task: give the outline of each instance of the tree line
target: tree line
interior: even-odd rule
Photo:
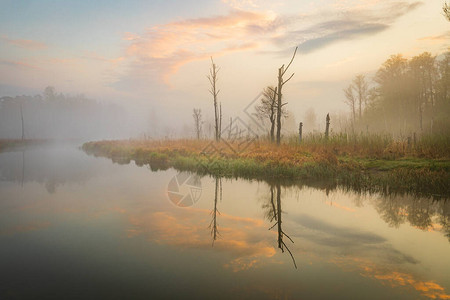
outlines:
[[[374,76],[372,81],[368,81],[365,75],[361,74],[356,76],[348,87],[344,89],[345,103],[350,107],[351,123],[351,129],[355,131],[368,130],[372,132],[393,132],[406,135],[413,132],[430,134],[439,133],[448,133],[450,129],[450,122],[448,118],[450,111],[450,51],[436,58],[427,51],[410,59],[405,58],[401,54],[393,55],[383,63]]]
[[[19,139],[17,138],[34,139],[80,139],[103,138],[114,137],[124,135],[126,126],[125,113],[119,106],[112,104],[104,104],[88,98],[83,95],[66,95],[62,93],[57,93],[54,87],[49,86],[40,94],[32,96],[26,95],[11,97],[7,96],[0,98],[0,138]]]

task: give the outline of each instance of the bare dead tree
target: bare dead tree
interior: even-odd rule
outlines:
[[[280,145],[281,141],[281,128],[282,106],[286,105],[288,103],[282,103],[282,87],[293,77],[295,73],[292,73],[290,77],[284,81],[283,77],[289,68],[293,61],[295,57],[298,47],[296,47],[292,57],[289,63],[285,69],[284,63],[278,70],[278,76],[277,99],[277,130],[276,141],[277,145]]]
[[[274,135],[275,125],[277,110],[277,101],[276,97],[277,89],[276,87],[268,86],[263,91],[263,96],[260,101],[259,105],[255,107],[256,113],[258,117],[263,123],[265,119],[269,119],[270,125],[270,140],[272,143],[275,139]]]
[[[207,77],[210,83],[211,87],[209,91],[213,97],[214,108],[215,122],[215,140],[218,141],[220,140],[220,131],[219,114],[221,114],[221,110],[218,105],[217,98],[218,95],[220,91],[216,87],[218,79],[217,75],[220,69],[214,62],[212,56],[211,59],[211,64],[210,73]]]
[[[367,105],[368,93],[368,84],[363,74],[358,74],[353,80],[352,85],[357,95],[357,99],[359,108],[359,120],[361,120],[362,116],[362,107],[364,103],[365,107]]]
[[[194,123],[196,134],[197,139],[200,139],[201,135],[202,127],[203,124],[202,117],[201,109],[195,109],[194,107],[193,112]]]
[[[350,108],[352,112],[352,120],[353,124],[355,123],[356,111],[356,101],[357,101],[355,96],[353,93],[353,89],[352,85],[349,85],[345,90],[344,88],[345,98],[346,96],[345,102]]]

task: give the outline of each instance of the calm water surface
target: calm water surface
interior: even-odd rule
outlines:
[[[300,185],[287,187],[280,183],[219,179],[181,174],[174,170],[153,171],[147,166],[139,167],[134,164],[120,165],[108,159],[89,156],[73,145],[53,145],[0,154],[0,299],[123,299],[127,298],[238,299],[450,299],[450,247],[449,238],[450,202],[410,197],[384,197],[377,195],[360,195],[350,192],[312,188]],[[197,201],[191,207],[180,207],[192,200]]]

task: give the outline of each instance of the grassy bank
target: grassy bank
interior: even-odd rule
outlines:
[[[284,144],[278,147],[267,142],[248,142],[243,141],[232,143],[188,140],[158,141],[129,140],[131,141],[104,141],[84,143],[83,150],[94,155],[108,157],[119,163],[129,163],[132,159],[139,165],[148,164],[152,170],[165,169],[172,167],[181,171],[189,171],[216,176],[258,179],[268,181],[281,178],[294,181],[303,181],[326,180],[340,186],[363,192],[400,193],[411,193],[429,196],[433,195],[447,198],[450,194],[450,161],[445,155],[436,153],[416,155],[404,151],[404,147],[398,146],[403,151],[396,151],[394,145],[387,144],[384,148],[372,146],[373,153],[358,145],[343,145],[330,141],[326,143]]]
[[[23,139],[25,140],[17,139],[0,139],[0,152],[21,148],[28,147],[34,145],[42,144],[48,142],[45,140],[39,140]]]

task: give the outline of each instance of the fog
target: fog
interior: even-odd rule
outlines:
[[[140,120],[132,110],[121,105],[113,103],[102,103],[82,95],[73,96],[55,92],[55,88],[47,87],[42,94],[35,95],[7,96],[0,98],[0,138],[7,139],[20,139],[22,135],[22,119],[23,121],[23,138],[28,139],[84,140],[103,139],[113,139],[133,137],[143,134],[145,129]]]
[[[183,103],[182,108],[162,106],[150,103],[138,105],[120,101],[106,101],[100,102],[83,95],[72,95],[57,91],[54,87],[48,86],[40,94],[15,96],[7,95],[0,98],[0,139],[19,139],[90,140],[139,138],[143,139],[206,138],[213,139],[215,124],[213,98],[199,107],[194,104]],[[382,64],[373,76],[357,73],[344,89],[336,90],[335,101],[341,102],[343,110],[339,112],[330,111],[332,134],[344,133],[349,134],[388,134],[396,138],[438,134],[448,136],[450,129],[450,51],[434,57],[429,51],[410,58],[399,55],[392,55]],[[235,109],[219,97],[221,130],[224,137],[229,137],[233,134],[242,137],[251,135],[263,139],[269,135],[271,124],[269,113],[270,107],[262,108],[263,104],[268,105],[268,95],[262,92],[251,101],[242,104],[242,109]],[[298,134],[299,123],[301,122],[304,134],[322,134],[325,127],[325,114],[315,106],[299,107],[298,103],[292,104],[289,100],[296,97],[289,88],[283,95],[282,134],[285,139]],[[200,113],[200,122],[196,123],[193,113],[194,109]]]

